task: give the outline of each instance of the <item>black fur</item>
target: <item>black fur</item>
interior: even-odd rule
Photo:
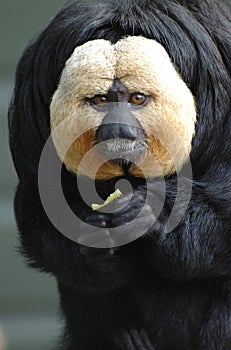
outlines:
[[[220,0],[127,0],[120,3],[113,1],[93,5],[74,3],[62,10],[32,44],[25,51],[17,67],[15,90],[9,113],[10,147],[19,179],[19,183],[15,199],[15,211],[24,254],[32,266],[54,274],[58,281],[62,309],[66,319],[66,335],[61,349],[76,350],[110,349],[201,350],[231,350],[231,291],[230,176],[230,112],[231,32],[230,27],[231,7]],[[171,211],[176,193],[176,176],[166,178],[167,193],[165,199],[165,205],[156,223],[146,235],[131,243],[116,249],[96,249],[80,246],[60,234],[50,222],[43,210],[38,191],[37,174],[41,151],[50,133],[49,118],[49,105],[65,63],[76,46],[97,38],[103,38],[114,42],[127,35],[141,35],[148,38],[153,38],[163,45],[195,97],[198,111],[198,117],[191,155],[191,162],[193,170],[193,190],[189,206],[183,219],[173,232],[167,233],[166,220]],[[77,190],[75,177],[63,169],[62,179],[65,195],[72,208],[79,216],[100,226],[105,223],[109,226],[116,226],[133,217],[144,201],[139,199],[146,196],[146,185],[142,179],[130,179],[136,192],[128,208],[115,216],[94,214],[83,202]],[[153,202],[146,206],[146,215],[142,221],[152,221],[155,214],[155,205],[162,195],[157,179],[153,179],[151,187]],[[104,198],[114,190],[115,180],[97,182],[97,188]],[[180,188],[181,204],[184,203],[188,180],[182,171]],[[52,185],[48,167],[47,181]],[[142,222],[137,225],[134,230],[142,229]]]

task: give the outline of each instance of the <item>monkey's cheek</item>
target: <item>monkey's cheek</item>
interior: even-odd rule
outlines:
[[[143,173],[147,177],[153,177],[168,176],[179,171],[188,160],[191,148],[191,145],[185,145],[182,141],[174,144],[172,148],[169,144],[165,146],[158,139],[154,138],[148,140],[148,148],[144,155],[137,160],[137,162],[133,163],[130,168],[129,171],[130,174],[136,177],[144,177]]]
[[[107,180],[116,177],[122,176],[123,172],[119,164],[114,163],[104,157],[99,153],[95,147],[92,142],[86,142],[90,140],[83,137],[81,137],[73,143],[67,152],[63,161],[66,167],[70,172],[80,175],[86,176],[92,179]]]
[[[174,164],[170,158],[166,158],[164,161],[160,162],[157,157],[154,157],[151,153],[144,158],[136,163],[137,164],[133,163],[130,168],[129,172],[132,176],[137,177],[143,178],[145,173],[145,177],[160,177],[170,175],[176,172],[176,168],[175,168]]]

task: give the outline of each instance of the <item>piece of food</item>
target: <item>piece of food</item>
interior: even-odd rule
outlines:
[[[106,199],[104,203],[100,205],[101,204],[92,204],[92,210],[94,211],[99,209],[109,204],[113,201],[120,197],[121,195],[122,197],[122,193],[118,188],[115,192],[111,193],[109,197]]]

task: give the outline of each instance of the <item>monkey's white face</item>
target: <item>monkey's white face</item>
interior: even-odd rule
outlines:
[[[113,112],[115,116],[116,106],[123,105],[123,110],[127,110],[144,130],[146,147],[139,155],[132,159],[128,172],[137,177],[152,177],[171,174],[180,169],[188,159],[195,130],[196,114],[194,99],[189,89],[177,72],[166,51],[161,45],[154,40],[138,37],[128,37],[113,44],[105,40],[94,40],[76,48],[72,55],[67,61],[62,73],[59,85],[53,96],[50,107],[51,129],[54,144],[58,154],[68,169],[72,172],[85,175],[91,178],[106,179],[123,175],[124,170],[120,162],[113,161],[96,146],[96,134],[106,115],[110,114],[112,102],[107,99],[115,81],[119,81],[124,90],[119,89],[118,93],[123,99],[113,101]],[[118,116],[119,123],[116,119],[114,123],[130,124],[127,119],[127,113]],[[137,95],[145,98],[145,103],[136,103]],[[118,141],[110,140],[113,150]],[[130,154],[133,149],[129,140]],[[118,108],[119,115],[122,109]],[[114,158],[119,158],[117,153]]]

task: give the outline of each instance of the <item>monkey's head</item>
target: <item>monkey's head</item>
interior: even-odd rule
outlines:
[[[77,174],[94,179],[105,180],[127,175],[142,179],[164,175],[166,179],[181,168],[190,158],[194,174],[199,175],[210,169],[212,163],[219,162],[219,154],[226,152],[224,129],[230,105],[229,56],[229,44],[226,34],[222,32],[222,45],[219,36],[202,10],[198,11],[199,2],[186,2],[182,0],[171,2],[128,0],[126,2],[118,0],[94,4],[84,4],[76,1],[61,10],[34,42],[27,47],[18,65],[15,88],[9,115],[11,151],[19,178],[26,182],[33,178],[36,182],[42,149],[51,134],[56,152],[67,168],[68,175]],[[218,4],[214,2],[215,11]]]
[[[135,177],[169,175],[181,168],[188,159],[195,130],[196,112],[193,95],[180,76],[163,46],[153,40],[137,36],[131,36],[120,40],[115,45],[105,40],[94,40],[77,47],[65,64],[58,87],[53,96],[50,107],[51,129],[54,144],[58,154],[70,172],[102,180],[124,175],[125,172]]]

